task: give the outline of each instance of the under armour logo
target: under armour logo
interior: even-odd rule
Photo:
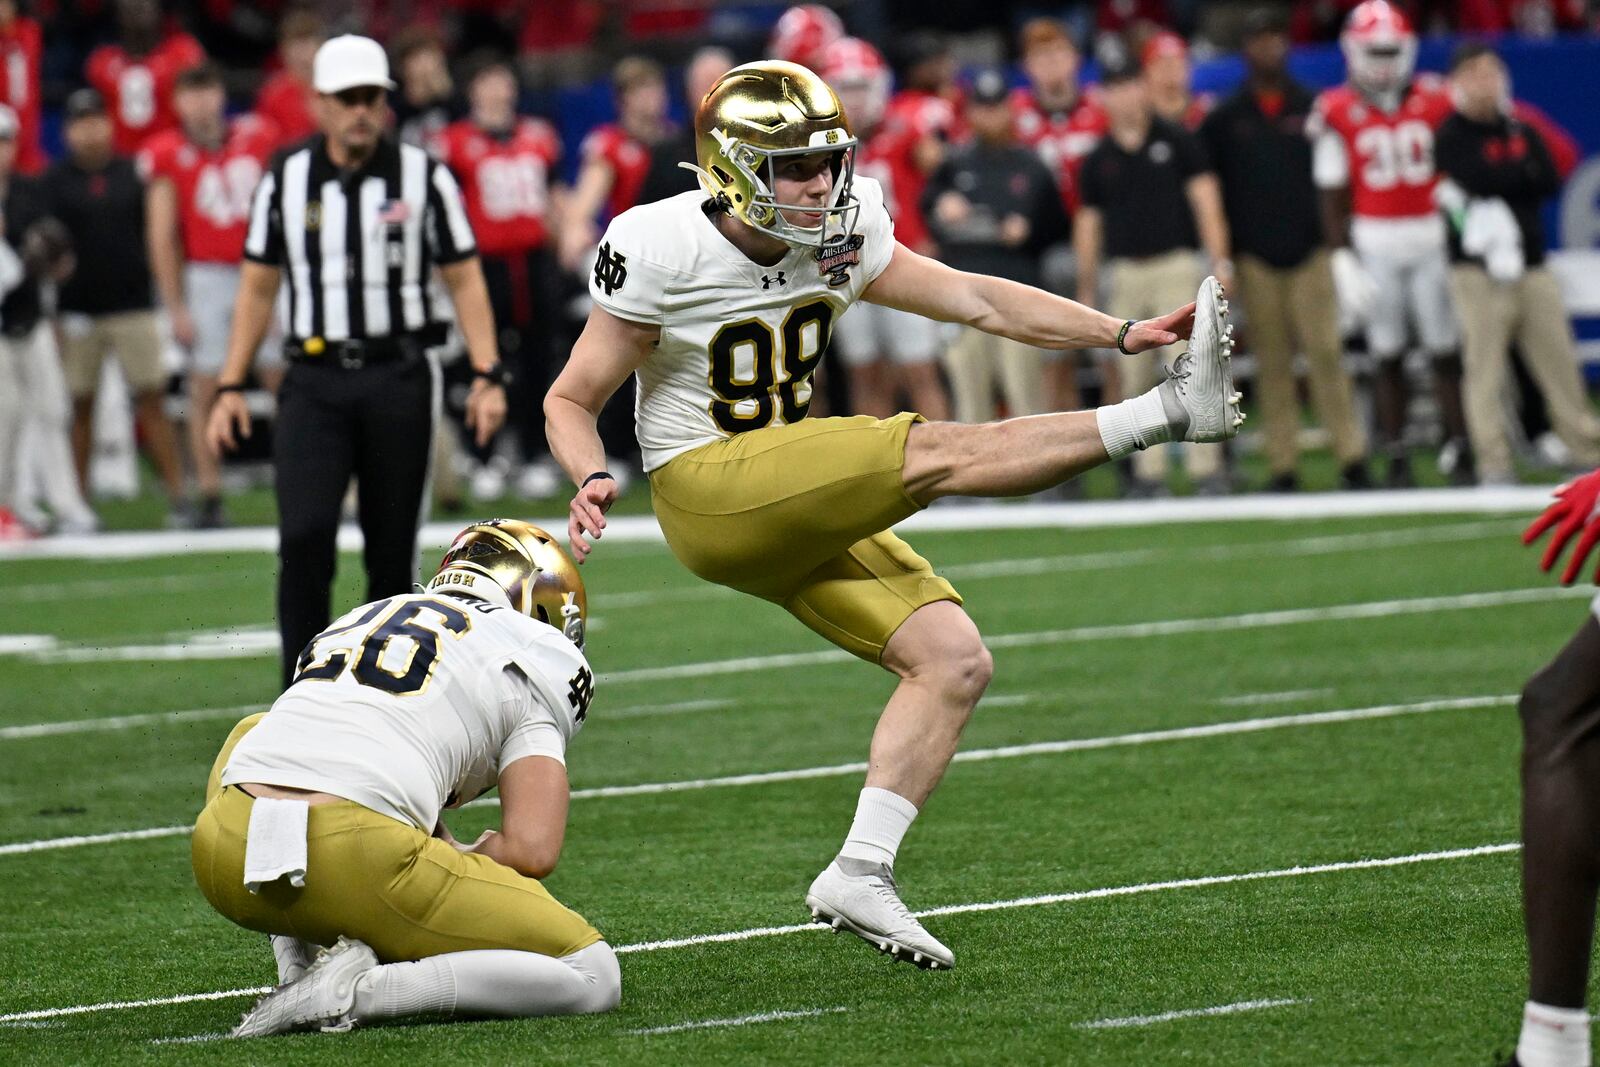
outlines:
[[[574,722],[580,723],[584,721],[589,706],[592,700],[594,689],[594,681],[592,673],[585,667],[580,669],[569,682],[569,701],[574,711]]]
[[[625,265],[625,257],[620,253],[612,254],[608,242],[599,246],[594,271],[594,282],[602,288],[608,297],[622,288],[627,278],[627,271]]]
[[[786,285],[785,271],[780,270],[776,272],[776,277],[772,277],[764,274],[762,277],[764,291],[770,289],[773,284],[780,286]]]

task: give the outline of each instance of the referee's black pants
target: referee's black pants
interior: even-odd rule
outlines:
[[[284,686],[291,682],[298,654],[330,621],[330,596],[336,561],[336,541],[342,502],[353,474],[357,481],[368,601],[412,591],[416,576],[416,549],[433,437],[434,385],[430,362],[421,356],[351,368],[296,362],[290,367],[279,394],[274,453],[279,530],[278,610]]]

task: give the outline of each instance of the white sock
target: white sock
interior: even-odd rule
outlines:
[[[1524,1018],[1516,1054],[1522,1067],[1592,1067],[1589,1018],[1586,1010],[1555,1007],[1529,1001],[1525,1003]]]
[[[914,804],[894,792],[874,787],[864,787],[861,792],[855,817],[839,856],[893,866],[898,848],[919,810]]]
[[[279,985],[297,979],[310,965],[319,950],[319,946],[287,935],[268,935],[277,965]]]
[[[607,1011],[620,1002],[620,969],[610,945],[602,941],[560,959],[529,952],[510,950],[472,950],[446,954],[418,961],[380,966],[358,979],[354,1015],[361,1021],[425,1014],[447,1014],[483,1017],[522,1017]]]
[[[1104,447],[1111,459],[1117,459],[1142,449],[1171,440],[1171,427],[1162,402],[1156,389],[1151,389],[1142,395],[1096,410],[1097,423]]]

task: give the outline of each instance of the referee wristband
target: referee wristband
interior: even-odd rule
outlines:
[[[241,393],[245,391],[245,386],[242,384],[219,384],[214,390],[216,394],[231,393]]]
[[[1125,340],[1129,331],[1135,324],[1135,320],[1130,319],[1123,323],[1117,335],[1116,342],[1117,349],[1123,354],[1128,355],[1136,354],[1125,347]]]
[[[611,473],[602,470],[590,474],[579,487],[582,488],[597,480],[608,479],[615,481],[614,477]]]

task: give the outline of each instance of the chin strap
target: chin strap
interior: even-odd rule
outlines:
[[[725,194],[717,191],[715,181],[707,171],[696,164],[688,162],[680,162],[676,165],[695,174],[703,191],[716,202],[724,210],[728,209]]]
[[[585,626],[583,621],[580,617],[580,609],[576,602],[576,594],[569,592],[565,594],[561,613],[563,620],[562,633],[581,650],[585,648]]]

